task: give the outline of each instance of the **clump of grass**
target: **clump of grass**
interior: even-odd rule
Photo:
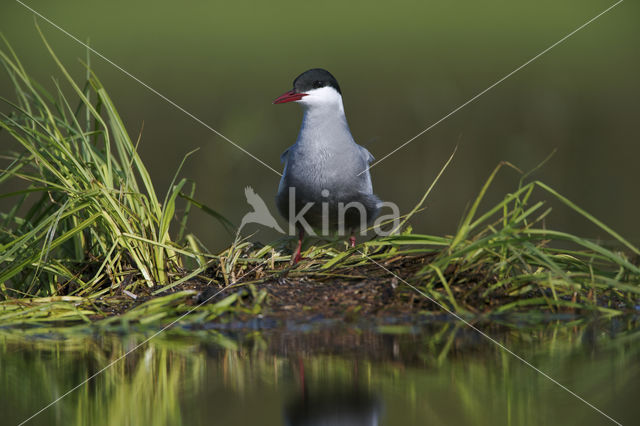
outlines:
[[[113,102],[100,82],[87,65],[86,82],[82,87],[77,84],[43,37],[44,42],[63,77],[63,83],[54,80],[56,91],[51,94],[30,77],[10,45],[5,40],[5,50],[0,50],[0,61],[16,89],[16,100],[1,99],[12,111],[0,117],[0,129],[18,143],[20,150],[3,155],[5,166],[0,175],[0,184],[22,183],[22,189],[1,196],[15,201],[13,208],[0,214],[0,292],[5,298],[65,295],[84,296],[102,294],[121,286],[134,290],[141,284],[150,287],[166,285],[184,276],[185,259],[192,259],[204,270],[208,255],[199,252],[197,244],[178,244],[170,235],[169,229],[176,209],[176,199],[189,183],[184,179],[175,178],[164,198],[158,196],[145,165],[136,151],[139,139],[134,140],[126,130]],[[186,215],[180,222],[179,237],[184,234]],[[63,84],[72,90],[73,97],[64,95]]]
[[[542,182],[535,181],[524,184],[524,177],[514,192],[506,195],[502,201],[480,214],[479,207],[499,170],[507,163],[503,163],[493,171],[469,210],[463,218],[455,235],[443,237],[415,234],[408,228],[400,234],[374,239],[352,250],[338,250],[333,246],[311,247],[304,254],[309,260],[292,276],[315,275],[320,278],[344,277],[401,280],[415,287],[429,297],[418,300],[432,299],[453,311],[464,314],[531,312],[595,312],[607,315],[635,312],[640,296],[640,250],[606,225]],[[535,195],[541,193],[557,200],[608,234],[613,242],[607,245],[557,230],[546,228],[544,220],[552,210],[542,201],[532,201]],[[269,250],[263,247],[248,258],[264,256]],[[429,310],[440,310],[435,305],[427,303],[423,307]],[[412,214],[421,209],[421,203],[413,210]]]
[[[428,266],[421,267],[413,278],[422,282],[425,289],[457,310],[476,312],[487,311],[498,313],[527,308],[556,312],[565,308],[597,311],[612,314],[633,310],[640,293],[640,267],[632,262],[629,255],[639,256],[640,250],[595,218],[547,185],[539,181],[521,184],[514,193],[506,195],[502,201],[478,216],[478,207],[501,165],[491,175],[445,250],[440,251]],[[542,191],[545,196],[551,196],[601,229],[613,239],[616,250],[588,239],[545,227],[544,220],[551,210],[543,201],[531,202],[533,193]],[[440,286],[445,292],[434,290]],[[450,285],[454,285],[455,298]]]
[[[505,165],[517,169],[509,163],[502,163],[494,169],[467,213],[463,217],[455,234],[443,237],[413,233],[410,225],[391,236],[370,240],[353,249],[342,249],[334,243],[310,246],[303,253],[305,260],[296,268],[284,270],[290,279],[311,278],[318,280],[379,280],[382,286],[402,286],[411,299],[421,302],[412,311],[441,311],[441,307],[463,315],[533,313],[590,313],[609,316],[635,312],[640,299],[640,250],[616,232],[552,188],[540,181],[525,182],[529,174],[522,176],[514,192],[505,195],[502,201],[480,213],[480,206],[497,174]],[[289,260],[286,247],[289,241],[284,239],[254,250],[249,243],[236,247],[246,253],[227,266],[228,271],[250,282],[273,280],[284,273],[275,265]],[[593,224],[611,238],[607,244],[548,228],[544,220],[552,211],[543,200],[534,201],[541,195],[552,198]],[[417,206],[400,222],[404,226],[414,214],[420,211],[431,190],[451,160],[452,156]]]
[[[394,236],[373,239],[351,250],[334,243],[314,244],[305,250],[306,261],[291,268],[287,237],[262,247],[239,239],[217,256],[202,251],[194,235],[185,235],[186,214],[178,220],[179,229],[175,240],[169,231],[179,197],[209,213],[227,226],[231,223],[193,199],[194,186],[176,176],[163,200],[157,194],[148,172],[136,149],[140,138],[134,141],[126,130],[111,99],[88,65],[85,85],[77,85],[45,40],[45,45],[75,96],[72,102],[57,81],[52,95],[30,77],[8,43],[0,58],[17,92],[17,101],[1,98],[13,111],[0,115],[0,126],[21,148],[2,157],[6,164],[0,175],[0,184],[19,181],[27,187],[1,196],[16,201],[10,211],[0,213],[0,297],[0,324],[103,319],[105,327],[115,322],[107,316],[118,314],[125,323],[167,322],[192,309],[197,292],[213,282],[220,287],[247,286],[212,305],[200,307],[191,320],[208,321],[224,312],[258,313],[265,294],[260,285],[277,282],[280,278],[323,280],[377,280],[381,286],[397,285],[412,293],[400,280],[423,291],[412,310],[441,310],[427,300],[431,299],[461,314],[580,311],[611,315],[634,311],[640,296],[640,250],[617,233],[542,182],[521,180],[515,191],[481,214],[480,206],[502,164],[495,168],[454,235],[441,237],[413,233],[407,221],[423,206],[438,177],[414,210],[404,217]],[[545,227],[544,220],[550,212],[543,201],[532,201],[541,194],[556,199],[611,236],[615,247]],[[241,300],[249,293],[251,302]]]

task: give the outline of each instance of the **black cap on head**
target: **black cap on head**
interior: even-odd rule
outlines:
[[[297,93],[303,93],[311,90],[329,86],[334,88],[337,92],[341,94],[341,91],[337,81],[332,74],[325,70],[320,68],[315,68],[304,72],[295,79],[293,83],[294,91]]]

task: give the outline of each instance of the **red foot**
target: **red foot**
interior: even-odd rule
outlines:
[[[356,237],[352,235],[349,239],[351,248],[355,248],[356,242]]]

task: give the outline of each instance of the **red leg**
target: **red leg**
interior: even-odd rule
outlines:
[[[349,238],[351,248],[355,248],[356,240],[356,238],[353,231],[350,237]]]
[[[302,259],[301,254],[302,241],[304,236],[304,230],[301,228],[299,231],[299,238],[296,250],[293,259],[292,257],[292,262],[294,265],[296,264]]]

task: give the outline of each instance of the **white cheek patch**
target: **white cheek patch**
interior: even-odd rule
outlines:
[[[342,104],[342,98],[340,94],[332,87],[328,86],[317,89],[314,89],[307,92],[307,96],[305,96],[297,102],[302,104],[311,106],[316,105],[329,105]]]

